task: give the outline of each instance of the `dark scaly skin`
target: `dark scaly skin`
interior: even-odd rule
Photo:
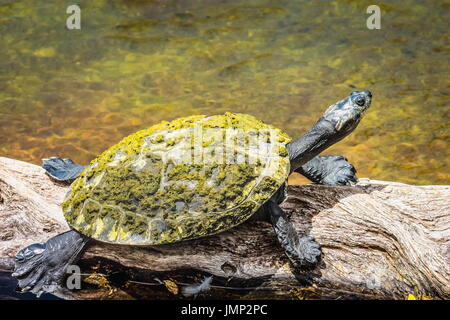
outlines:
[[[371,105],[371,95],[369,91],[354,92],[348,97],[331,106],[313,127],[310,131],[301,138],[287,145],[292,171],[296,171],[318,183],[333,185],[344,185],[356,180],[354,168],[342,157],[337,156],[317,157],[321,152],[333,144],[339,141],[352,132],[358,124],[365,110]],[[62,283],[67,267],[79,258],[90,238],[72,230],[49,239],[46,243],[33,244],[21,250],[16,256],[14,276],[19,280],[18,287],[25,291],[30,291],[39,295],[43,292],[50,292]],[[283,186],[263,207],[267,210],[278,240],[295,267],[304,268],[314,267],[320,260],[320,245],[311,237],[305,234],[299,235],[292,224],[279,206],[285,196]],[[63,181],[69,181],[76,177],[83,166],[74,163],[68,159],[50,158],[46,168],[49,174]]]
[[[309,269],[315,266],[320,261],[320,244],[316,242],[314,238],[306,234],[299,235],[285,213],[280,207],[279,204],[285,199],[285,189],[283,185],[278,191],[265,205],[269,214],[269,219],[273,227],[278,240],[284,250],[286,255],[290,260],[295,268]]]
[[[43,163],[42,167],[45,169],[47,174],[52,178],[59,181],[70,183],[77,178],[80,173],[87,167],[85,166],[74,163],[71,159],[62,159],[58,157],[52,157],[50,158],[43,159]]]
[[[272,201],[269,201],[269,209],[271,212],[271,221],[279,242],[285,251],[286,254],[296,268],[310,268],[315,266],[318,262],[320,258],[320,244],[316,242],[314,238],[308,235],[298,235],[294,227],[278,204]]]
[[[316,242],[312,236],[306,235],[298,235],[294,227],[278,204],[284,199],[279,194],[277,198],[272,198],[266,205],[269,212],[270,219],[279,242],[285,251],[285,253],[291,261],[295,267],[303,269],[313,268],[319,262],[321,253],[320,250],[320,244]],[[336,186],[349,185],[357,182],[356,174],[356,170],[343,156],[317,156],[295,171],[303,175],[312,181],[320,184]]]
[[[294,171],[303,175],[310,180],[316,183],[326,185],[336,186],[351,185],[357,183],[356,170],[353,165],[350,164],[347,159],[342,156],[317,156]]]
[[[16,265],[13,275],[18,281],[18,287],[23,292],[29,291],[39,296],[44,292],[52,292],[58,289],[66,275],[66,271],[68,266],[76,262],[81,255],[85,246],[88,242],[89,238],[73,230],[71,230],[51,238],[46,243],[36,243],[22,249],[17,253],[15,261]]]

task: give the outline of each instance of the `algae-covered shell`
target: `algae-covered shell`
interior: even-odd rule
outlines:
[[[153,245],[191,239],[214,234],[238,225],[247,219],[285,183],[290,170],[288,154],[285,146],[291,139],[280,130],[262,122],[249,115],[227,113],[214,116],[194,116],[161,123],[128,136],[93,160],[74,182],[62,205],[66,219],[73,228],[88,236],[104,242],[138,245]]]

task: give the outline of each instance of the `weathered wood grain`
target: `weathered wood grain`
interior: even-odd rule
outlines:
[[[315,270],[301,272],[293,270],[277,242],[271,226],[265,222],[249,221],[238,227],[215,236],[176,244],[151,247],[136,247],[111,245],[94,242],[90,245],[80,262],[83,272],[97,274],[84,279],[87,288],[77,291],[62,291],[58,294],[67,298],[174,298],[183,297],[175,290],[169,290],[157,281],[171,280],[179,286],[201,280],[204,275],[213,275],[213,287],[207,296],[217,298],[354,298],[404,299],[409,292],[417,296],[445,299],[450,297],[450,186],[414,186],[397,183],[361,179],[356,187],[334,187],[314,185],[290,186],[288,199],[282,205],[290,215],[299,231],[313,235],[322,246],[323,260]],[[63,218],[59,205],[67,190],[67,186],[52,182],[40,167],[12,159],[0,158],[0,269],[11,269],[14,255],[23,246],[42,241],[69,228]],[[139,281],[153,285],[139,285]],[[107,274],[106,279],[98,274]]]

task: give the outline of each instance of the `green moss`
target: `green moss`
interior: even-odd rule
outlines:
[[[214,138],[209,138],[211,139],[204,139],[202,143],[203,148],[204,147],[207,147],[213,143],[214,142]]]
[[[285,157],[288,156],[288,152],[286,147],[282,146],[281,148],[280,146],[278,152],[281,157]]]
[[[121,212],[114,206],[110,205],[107,205],[103,206],[99,216],[100,218],[104,218],[107,216],[116,221],[119,221],[121,217]]]
[[[98,202],[90,200],[86,201],[85,202],[81,213],[84,217],[84,219],[87,224],[91,224],[94,220],[99,214],[101,207]]]
[[[148,223],[147,219],[144,218],[132,213],[126,213],[124,216],[122,225],[126,232],[135,233],[139,235],[143,236],[148,229]]]
[[[167,165],[166,168],[166,174],[169,180],[173,180],[171,181],[178,180],[194,180],[198,178],[194,173],[191,173],[191,166],[183,163],[184,164],[180,164],[173,166],[172,170],[167,170]]]
[[[176,142],[175,139],[171,138],[167,140],[166,143],[168,146],[171,146],[175,145]]]
[[[158,176],[150,176],[149,179],[145,179],[144,181],[140,182],[136,185],[130,190],[130,194],[133,198],[138,200],[143,199],[152,195],[156,192],[159,187],[160,181],[160,177]]]
[[[223,170],[221,170],[218,175],[218,179],[220,180],[224,180],[226,176],[225,171]]]

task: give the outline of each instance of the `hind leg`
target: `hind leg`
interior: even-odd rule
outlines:
[[[306,235],[299,235],[293,225],[279,205],[282,199],[282,195],[278,191],[266,204],[273,227],[279,242],[285,251],[285,253],[291,261],[295,267],[302,268],[313,268],[319,263],[321,254],[320,248],[320,244],[315,241],[313,237]]]
[[[12,276],[18,279],[18,288],[23,292],[30,291],[38,296],[44,292],[52,292],[61,286],[66,274],[67,267],[78,259],[89,239],[76,231],[72,230],[55,236],[44,243],[36,243],[22,249],[17,253],[15,261],[15,269]]]
[[[79,176],[78,175],[87,167],[75,163],[69,159],[62,159],[58,157],[53,157],[49,158],[43,159],[43,163],[42,167],[45,169],[47,174],[51,177],[56,180],[70,183]]]

